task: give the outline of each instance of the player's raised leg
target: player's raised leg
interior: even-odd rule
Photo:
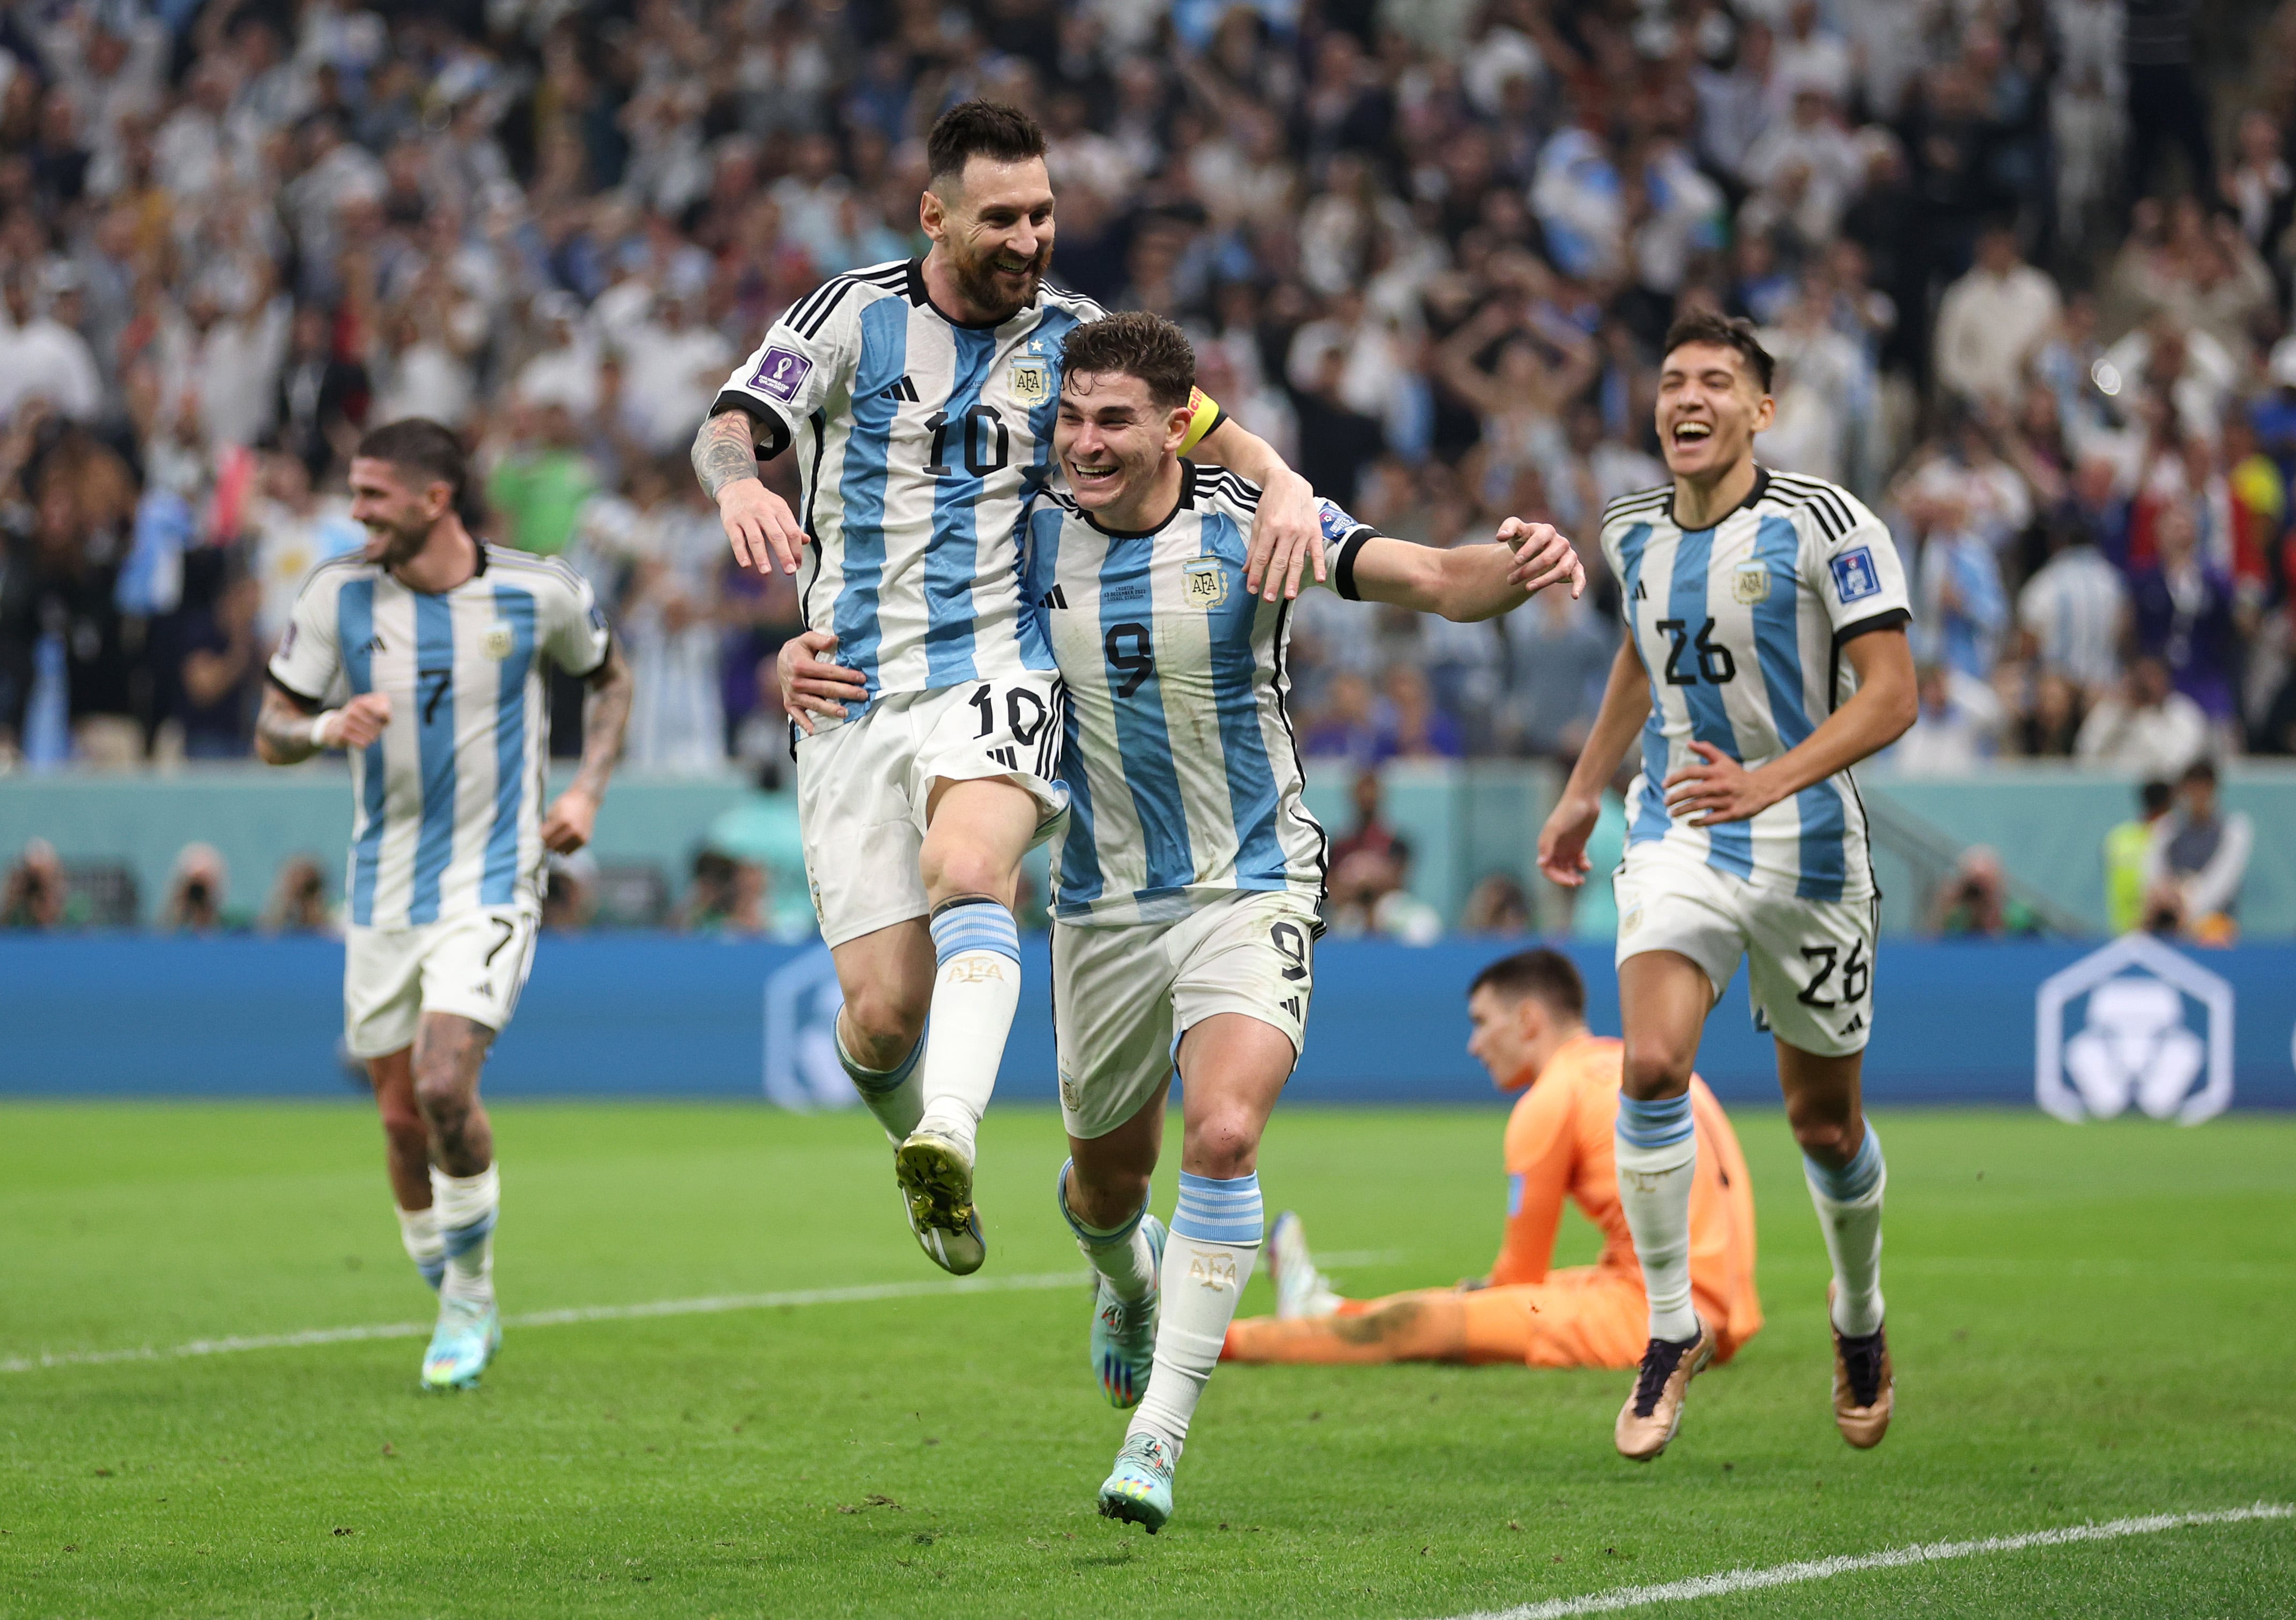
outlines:
[[[446,1267],[444,1245],[438,1221],[431,1180],[429,1131],[415,1099],[412,1047],[404,1047],[367,1061],[368,1074],[376,1097],[386,1140],[386,1166],[406,1252],[432,1290],[440,1288]]]
[[[929,902],[935,967],[921,1073],[921,1118],[897,1154],[897,1170],[917,1225],[948,1236],[943,1266],[960,1274],[978,1269],[981,1257],[972,1189],[979,1122],[990,1098],[1021,992],[1021,961],[1013,906],[1021,862],[1044,816],[1037,796],[1009,779],[936,781],[931,790],[919,867]]]
[[[439,1320],[423,1363],[422,1383],[431,1389],[468,1388],[484,1370],[502,1341],[492,1278],[492,1241],[500,1200],[490,1122],[479,1097],[479,1077],[495,1032],[459,1014],[425,1013],[413,1052],[414,1090],[433,1144],[432,1196],[446,1258]]]
[[[1172,1478],[1197,1404],[1214,1368],[1259,1250],[1265,1215],[1256,1171],[1257,1151],[1265,1125],[1296,1062],[1297,1048],[1287,1032],[1247,1014],[1218,1013],[1189,1027],[1180,1044],[1178,1065],[1183,1080],[1184,1145],[1178,1199],[1161,1265],[1160,1301],[1152,1371],[1112,1473],[1101,1489],[1101,1513],[1160,1530],[1172,1513]]]
[[[1791,1127],[1804,1155],[1805,1177],[1818,1214],[1833,1273],[1828,1294],[1830,1324],[1835,1348],[1833,1402],[1837,1427],[1849,1444],[1863,1450],[1879,1443],[1889,1426],[1894,1403],[1893,1373],[1883,1329],[1883,1303],[1879,1279],[1886,1169],[1878,1136],[1863,1116],[1860,1092],[1862,1051],[1828,1057],[1805,1051],[1781,1040],[1776,1043],[1780,1077]]]
[[[1711,1360],[1717,1341],[1691,1307],[1690,1203],[1696,1164],[1689,1084],[1702,1026],[1716,991],[1706,969],[1680,952],[1654,950],[1628,957],[1619,965],[1624,1058],[1615,1147],[1619,1191],[1643,1274],[1649,1306],[1649,1339],[1634,1390],[1620,1412],[1614,1433],[1619,1451],[1631,1460],[1647,1460],[1662,1451],[1678,1429],[1688,1382]]]

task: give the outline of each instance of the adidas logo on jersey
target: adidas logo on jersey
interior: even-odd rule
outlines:
[[[913,380],[905,374],[897,382],[880,391],[879,397],[900,401],[919,402],[920,397]]]
[[[385,652],[385,642],[379,633],[372,636],[362,648],[362,652],[370,655]]]
[[[1645,582],[1637,576],[1632,599],[1638,601],[1644,601],[1650,599]]]
[[[1067,610],[1070,604],[1062,587],[1057,584],[1040,599],[1039,605],[1046,610]]]

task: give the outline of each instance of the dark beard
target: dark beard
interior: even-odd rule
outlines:
[[[994,255],[968,262],[953,253],[949,258],[952,275],[965,300],[978,308],[996,312],[1000,319],[1008,317],[1034,300],[1041,287],[1042,278],[1049,265],[1050,249],[1040,250],[1030,267],[1030,282],[1023,297],[1017,302],[1006,302],[1009,296],[998,284],[992,266]]]
[[[375,561],[387,571],[395,571],[420,554],[427,543],[430,531],[430,526],[411,531],[393,527],[386,529],[388,538],[381,554]]]

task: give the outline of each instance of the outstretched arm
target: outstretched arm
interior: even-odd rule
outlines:
[[[1710,744],[1690,744],[1699,761],[1672,772],[1663,784],[1670,813],[1702,826],[1742,820],[1865,759],[1897,740],[1918,718],[1919,703],[1915,670],[1906,631],[1894,628],[1859,635],[1842,646],[1841,654],[1858,675],[1858,690],[1797,746],[1751,770]]]
[[[539,829],[545,845],[556,853],[570,854],[582,848],[590,839],[597,810],[622,750],[634,699],[634,678],[618,645],[610,642],[604,661],[588,678],[589,690],[584,712],[584,750],[575,780],[550,808]]]
[[[1316,580],[1324,581],[1326,572],[1316,498],[1308,481],[1287,465],[1271,445],[1225,417],[1198,442],[1195,457],[1226,468],[1262,488],[1246,567],[1245,589],[1275,601],[1280,582],[1285,597],[1297,597],[1305,564],[1312,563]]]
[[[1487,620],[1512,610],[1546,586],[1570,580],[1574,599],[1584,591],[1585,569],[1567,539],[1549,525],[1510,517],[1499,527],[1497,542],[1441,549],[1372,535],[1343,558],[1342,593],[1464,621]]]
[[[786,502],[764,486],[756,453],[754,419],[741,408],[730,407],[709,416],[698,433],[689,456],[702,488],[718,506],[722,522],[737,563],[766,576],[777,563],[784,573],[796,573],[806,538]]]
[[[1567,887],[1578,887],[1590,868],[1584,848],[1599,818],[1602,794],[1650,712],[1649,679],[1631,636],[1626,636],[1615,657],[1595,721],[1562,792],[1540,833],[1538,868],[1550,880]]]

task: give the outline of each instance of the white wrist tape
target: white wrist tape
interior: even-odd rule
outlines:
[[[316,748],[324,750],[334,744],[327,734],[328,724],[340,711],[328,709],[313,717],[309,729],[310,741]]]

